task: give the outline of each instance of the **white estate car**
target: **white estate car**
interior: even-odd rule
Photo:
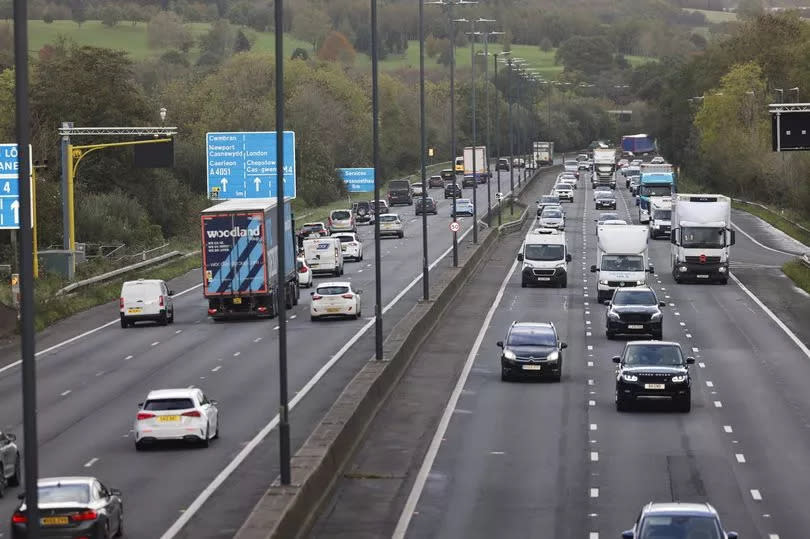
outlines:
[[[344,259],[349,258],[356,261],[363,261],[363,246],[359,236],[355,233],[335,233],[332,237],[339,239],[341,243],[341,248]]]
[[[324,317],[335,316],[349,316],[358,319],[362,316],[360,292],[353,290],[350,282],[344,281],[339,282],[332,282],[320,283],[314,292],[311,292],[311,304],[310,308],[311,320],[315,321]]]
[[[134,426],[135,444],[137,450],[143,449],[146,444],[161,441],[188,441],[200,443],[207,448],[210,440],[218,437],[219,433],[218,411],[216,401],[209,400],[200,388],[157,389],[149,392],[145,401],[140,403]]]
[[[119,306],[121,327],[126,328],[138,321],[155,321],[162,325],[174,323],[173,291],[168,290],[165,281],[154,279],[140,279],[135,281],[124,282],[120,293]]]
[[[387,213],[379,215],[380,223],[380,236],[387,235],[394,235],[400,238],[400,239],[404,237],[404,226],[398,214],[392,213]]]

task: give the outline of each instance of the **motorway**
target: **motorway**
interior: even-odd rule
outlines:
[[[660,405],[622,414],[614,406],[614,357],[623,349],[623,341],[608,341],[604,333],[604,306],[595,303],[596,276],[587,270],[597,260],[590,183],[581,179],[576,201],[567,208],[567,242],[573,255],[567,288],[521,288],[519,268],[514,261],[523,234],[504,238],[449,307],[445,319],[424,342],[410,368],[374,422],[310,535],[319,538],[492,538],[618,538],[648,501],[708,501],[717,508],[727,529],[748,537],[779,539],[806,537],[810,516],[800,505],[810,487],[810,402],[810,353],[807,349],[810,300],[783,278],[778,268],[791,254],[735,211],[737,243],[732,249],[734,279],[727,285],[675,284],[669,272],[669,241],[650,239],[650,257],[657,271],[650,284],[665,302],[664,339],[677,341],[695,358],[691,414],[681,414]],[[552,321],[566,343],[563,382],[501,382],[497,343],[512,321]],[[631,196],[621,185],[617,211],[631,217],[637,213]],[[553,178],[547,173],[531,196],[547,191]]]
[[[175,291],[176,324],[169,326],[141,325],[125,330],[119,327],[117,302],[104,305],[61,322],[38,335],[38,417],[40,477],[59,475],[92,475],[124,493],[127,538],[185,537],[204,538],[232,537],[278,472],[278,444],[275,428],[278,405],[277,322],[270,320],[212,323],[206,316],[207,304],[201,294],[199,271],[193,271],[169,284]],[[303,442],[351,378],[373,354],[374,266],[373,227],[362,226],[359,233],[364,243],[364,263],[347,263],[344,278],[363,291],[363,320],[310,322],[308,289],[302,289],[301,303],[287,314],[289,378],[293,453]],[[197,385],[219,403],[222,435],[206,449],[177,445],[135,453],[131,430],[137,408],[149,390]],[[406,218],[405,240],[383,239],[381,244],[385,335],[419,298],[422,263],[421,221],[411,206],[392,208]],[[6,432],[15,432],[22,443],[22,403],[18,348],[8,347],[0,353],[0,424]],[[430,259],[436,273],[450,266],[450,200],[444,200],[440,188],[429,193],[438,200],[439,216],[428,216]],[[15,488],[0,503],[2,519],[9,519],[17,502]],[[472,237],[469,218],[462,221],[460,248],[466,248]],[[478,187],[479,216],[486,204],[486,184]],[[501,172],[502,191],[509,192],[509,173]],[[8,520],[0,526],[0,537],[8,537]],[[497,182],[490,183],[493,203]],[[471,196],[471,189],[464,189],[464,197]]]

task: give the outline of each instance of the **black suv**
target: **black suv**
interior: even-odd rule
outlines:
[[[455,183],[446,183],[444,190],[444,199],[453,198],[458,198],[462,197],[462,189]]]
[[[654,400],[669,399],[680,412],[688,413],[691,409],[691,378],[687,366],[696,362],[693,357],[684,357],[680,345],[675,342],[645,341],[627,343],[621,356],[613,356],[613,362],[618,364],[616,371],[615,403],[617,411],[626,411],[631,404],[641,399]]]
[[[476,180],[475,175],[469,174],[471,175],[464,175],[464,176],[462,180],[462,187],[468,188],[467,187],[475,188],[476,186]]]
[[[516,322],[509,327],[505,341],[498,341],[496,345],[503,349],[501,356],[501,379],[506,382],[518,377],[551,375],[554,381],[561,381],[563,362],[562,350],[567,348],[567,343],[559,341],[555,326],[550,322]]]
[[[431,214],[438,215],[437,207],[435,201],[432,197],[426,197],[425,214]],[[420,215],[423,210],[423,199],[419,196],[415,201],[415,215]]]
[[[452,169],[443,169],[440,173],[441,178],[445,182],[451,182],[455,181],[456,177],[456,172]]]
[[[371,205],[370,201],[360,201],[352,203],[352,211],[355,216],[355,221],[358,223],[371,223],[373,211]]]
[[[616,289],[606,311],[606,335],[608,339],[612,339],[618,334],[646,334],[657,340],[662,340],[662,331],[663,313],[660,308],[666,306],[666,302],[659,302],[654,292],[649,287],[628,287]]]

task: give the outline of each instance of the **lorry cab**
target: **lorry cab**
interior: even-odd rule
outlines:
[[[641,175],[638,190],[638,197],[635,202],[639,206],[638,217],[640,223],[648,223],[650,218],[650,197],[671,197],[675,190],[675,176],[672,166],[668,164],[643,164],[641,167]]]
[[[651,197],[650,200],[651,211],[649,225],[649,234],[650,238],[655,239],[659,237],[670,238],[671,222],[671,213],[672,199],[669,197]]]
[[[517,261],[522,262],[521,285],[524,288],[530,285],[543,284],[558,286],[563,288],[567,287],[567,264],[573,259],[568,251],[565,233],[559,230],[547,228],[536,228],[527,235],[517,255]]]
[[[337,276],[343,275],[344,262],[342,252],[341,241],[335,237],[305,239],[303,243],[304,253],[304,258],[307,265],[314,274],[321,273],[327,273]]]
[[[614,290],[620,287],[630,287],[646,285],[647,279],[647,273],[654,273],[654,268],[649,264],[647,240],[648,236],[648,227],[639,225],[599,225],[597,231],[598,237],[597,264],[591,266],[591,272],[598,273],[597,298],[600,303],[612,298]]]
[[[677,284],[687,280],[727,284],[729,276],[730,247],[735,244],[735,231],[731,229],[731,200],[724,195],[678,194],[673,199],[672,207],[671,256],[672,275]]]

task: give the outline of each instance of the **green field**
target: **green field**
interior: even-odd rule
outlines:
[[[733,22],[738,20],[737,14],[733,13],[718,11],[714,11],[694,9],[685,9],[683,10],[690,12],[694,12],[703,13],[706,17],[707,21],[711,23]]]

